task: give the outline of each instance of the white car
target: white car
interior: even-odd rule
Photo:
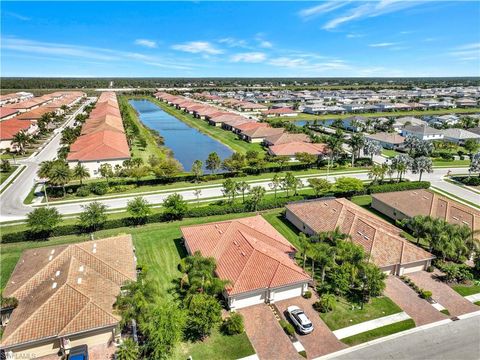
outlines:
[[[290,306],[287,308],[287,312],[291,320],[294,324],[300,333],[304,334],[308,334],[312,332],[314,329],[312,322],[310,321],[306,315],[299,307],[295,306]]]

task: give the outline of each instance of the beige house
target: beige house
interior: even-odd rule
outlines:
[[[1,342],[1,350],[5,351],[7,358],[20,359],[31,359],[66,351],[75,346],[86,344],[89,348],[98,345],[107,345],[112,343],[119,320],[112,307],[123,283],[136,280],[136,261],[131,236],[125,235],[105,239],[73,244],[44,247],[24,251],[15,268],[3,292],[3,297],[12,297],[18,299],[18,305],[7,318],[6,325]]]
[[[402,230],[394,226],[352,202],[342,198],[327,198],[293,203],[286,205],[286,218],[301,231],[309,235],[313,235],[321,232],[332,231],[338,228],[342,233],[350,235],[351,241],[363,247],[369,261],[376,265],[387,274],[400,275],[423,270],[429,265],[434,256],[428,252],[416,246],[400,236]]]

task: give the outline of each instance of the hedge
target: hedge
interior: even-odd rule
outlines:
[[[197,207],[188,209],[184,217],[189,218],[207,217],[209,216],[248,212],[253,211],[248,203],[240,203],[226,204],[217,203],[201,207]],[[424,182],[409,182],[371,186],[362,191],[354,193],[334,192],[327,194],[338,198],[369,194],[396,191],[428,188],[431,183],[423,181]],[[259,203],[257,207],[257,211],[261,211],[284,207],[290,202],[313,199],[320,197],[324,197],[326,195],[317,196],[304,194],[285,197],[280,197],[276,199],[266,199]],[[0,239],[0,243],[11,243],[24,241],[41,240],[46,238],[45,234],[33,233],[27,230],[18,232],[2,235]],[[55,237],[76,234],[87,232],[87,230],[77,225],[63,225],[55,227],[48,236]],[[134,220],[130,217],[118,219],[111,219],[106,221],[100,229],[111,229],[134,225]],[[156,213],[149,216],[145,219],[144,223],[155,223],[169,221],[162,213]]]

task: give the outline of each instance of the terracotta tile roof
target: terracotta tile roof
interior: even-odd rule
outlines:
[[[216,272],[218,277],[230,281],[226,288],[227,293],[231,295],[261,289],[278,287],[300,282],[307,282],[311,278],[289,257],[297,250],[264,219],[260,216],[255,216],[235,220],[184,227],[180,228],[189,249],[192,253],[199,251],[204,257],[213,256],[217,262]]]
[[[16,118],[11,118],[13,119],[4,120],[0,122],[0,140],[9,140],[13,138],[15,134],[16,134],[22,130],[27,131],[33,124],[33,122],[28,120],[20,120]]]
[[[440,218],[450,223],[469,226],[473,230],[480,230],[480,211],[469,206],[460,203],[448,198],[424,189],[414,190],[374,194],[371,196],[375,199],[399,211],[408,217],[413,217],[419,215],[430,216]]]
[[[14,114],[18,113],[18,110],[16,109],[7,108],[3,107],[0,107],[0,118],[2,118],[13,115]]]
[[[307,142],[307,143],[311,142],[311,141],[308,135],[304,134],[294,134],[286,132],[282,133],[266,137],[264,142],[268,145],[277,145],[284,144],[292,142]]]
[[[272,115],[280,114],[278,115],[285,114],[297,114],[297,112],[296,111],[291,109],[292,108],[273,108],[275,109],[270,109],[266,111],[263,112],[263,114],[268,115],[274,114]]]
[[[222,123],[230,121],[238,121],[240,120],[244,122],[249,120],[246,118],[236,114],[226,113],[228,114],[224,114],[217,116],[210,116],[209,119],[210,122],[218,123]]]
[[[265,138],[269,136],[277,135],[283,133],[286,129],[282,128],[260,127],[254,129],[250,129],[242,132],[245,136],[252,138]]]
[[[121,115],[115,93],[111,92],[103,92],[99,97],[97,103],[82,128],[81,134],[77,139],[70,147],[70,151],[67,157],[67,161],[92,161],[122,159],[130,159],[130,152]]]
[[[285,144],[274,145],[269,147],[269,151],[272,155],[281,156],[293,156],[298,153],[306,153],[319,156],[327,154],[328,148],[326,144],[311,143],[301,142],[290,142]]]
[[[435,256],[412,244],[400,236],[401,230],[357,205],[345,199],[339,199],[322,199],[288,204],[286,208],[316,233],[332,231],[338,227],[343,233],[350,235],[353,242],[362,246],[372,262],[380,267],[400,264],[404,264],[431,259]]]
[[[402,136],[398,134],[394,133],[389,133],[383,132],[385,133],[381,133],[369,134],[365,136],[366,138],[383,142],[394,144],[403,144],[405,140],[406,139]]]
[[[121,236],[81,243],[32,249],[24,251],[4,290],[4,296],[17,298],[19,303],[13,312],[3,334],[1,346],[6,347],[51,337],[58,337],[107,326],[115,326],[119,320],[112,312],[112,306],[123,282],[136,279],[135,262],[131,235]]]
[[[243,132],[244,131],[255,129],[262,127],[269,127],[271,126],[267,123],[257,122],[252,121],[254,122],[250,122],[241,124],[235,126],[235,129],[239,130]]]
[[[18,115],[17,118],[20,120],[37,120],[41,118],[44,114],[54,111],[53,109],[48,107],[49,106],[44,106],[25,112]]]

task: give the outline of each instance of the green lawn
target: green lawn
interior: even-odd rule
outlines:
[[[399,152],[394,150],[388,149],[382,149],[382,155],[383,155],[390,158],[390,157],[394,157],[402,153]]]
[[[212,333],[212,335],[203,342],[195,342],[197,343],[186,342],[182,343],[176,350],[172,357],[173,360],[186,360],[190,355],[193,359],[224,360],[233,360],[242,358],[254,354],[255,352],[246,334],[245,333],[232,336],[225,336],[217,330]]]
[[[478,285],[473,284],[471,285],[453,285],[452,288],[458,293],[463,296],[467,296],[480,293],[480,284]]]
[[[145,96],[143,97],[131,97],[136,98],[146,99],[154,103],[166,112],[192,127],[220,142],[237,152],[245,153],[249,150],[255,150],[262,153],[266,151],[260,144],[256,143],[253,144],[239,139],[237,135],[230,131],[223,130],[219,127],[209,125],[206,121],[193,117],[193,116],[166,104],[152,97]]]
[[[300,231],[294,227],[294,225],[284,218],[283,214],[283,210],[275,212],[270,212],[263,215],[264,218],[292,244],[297,247],[299,246],[298,237]]]
[[[475,305],[480,306],[480,301],[476,301],[478,302],[474,302]]]
[[[369,331],[352,336],[341,340],[344,343],[350,346],[353,346],[382,337],[393,334],[398,332],[407,330],[415,327],[415,322],[411,319],[406,320],[402,321],[396,323],[385,326]]]
[[[1,184],[15,171],[18,167],[19,166],[12,165],[11,168],[11,170],[6,172],[0,171],[0,184]]]
[[[140,130],[140,134],[146,141],[147,145],[145,148],[141,147],[137,140],[133,141],[131,148],[131,152],[133,157],[138,157],[143,159],[145,163],[151,155],[154,155],[161,159],[165,158],[167,155],[167,149],[158,145],[157,140],[154,134],[140,121],[136,112],[132,106],[128,102],[127,98],[124,96],[119,96],[119,104],[123,104],[127,105],[127,110],[131,117],[137,124]]]
[[[359,309],[359,304],[353,304],[341,298],[337,300],[335,309],[327,313],[320,313],[321,318],[332,331],[340,329],[360,323],[382,317],[394,314],[402,311],[394,302],[387,297],[379,297],[375,298],[372,298],[369,303],[365,305],[363,309]]]
[[[470,164],[470,160],[449,160],[437,159],[433,159],[433,166],[445,166],[458,167],[469,166]]]

